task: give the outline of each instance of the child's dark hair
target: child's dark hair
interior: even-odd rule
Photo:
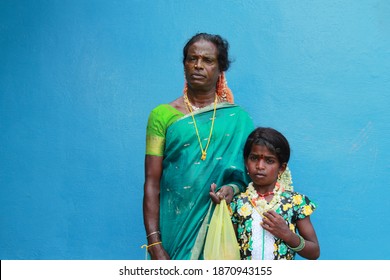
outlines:
[[[265,146],[272,152],[276,155],[281,165],[282,163],[288,163],[290,156],[290,148],[287,138],[278,131],[272,128],[258,127],[250,133],[245,144],[244,149],[244,159],[246,160],[249,156],[253,145]]]

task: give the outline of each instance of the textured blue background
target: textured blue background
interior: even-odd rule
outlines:
[[[321,259],[389,259],[390,244],[382,239],[389,234],[388,213],[390,154],[390,89],[390,2],[383,0],[263,1],[259,0],[201,1],[102,1],[73,0],[63,1],[44,1],[0,0],[0,259],[144,259],[144,251],[139,248],[145,242],[142,215],[144,142],[146,121],[150,110],[158,104],[171,101],[181,94],[183,85],[182,48],[187,39],[197,32],[219,33],[229,40],[234,61],[226,76],[237,100],[254,118],[256,125],[276,127],[287,136],[292,146],[291,167],[296,190],[306,194],[318,203],[318,209],[312,217],[321,245]]]

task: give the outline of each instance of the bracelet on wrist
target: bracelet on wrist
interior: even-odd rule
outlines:
[[[160,235],[161,234],[160,231],[155,231],[150,233],[145,237],[148,238],[153,235],[158,234]]]
[[[228,184],[227,186],[231,187],[233,191],[233,196],[238,194],[239,192],[240,194],[240,190],[238,186],[234,184]]]
[[[141,246],[141,248],[145,248],[145,260],[149,259],[148,258],[148,250],[149,248],[159,244],[162,244],[162,241],[160,241],[147,245],[145,244]]]
[[[152,247],[156,245],[162,244],[162,242],[160,241],[158,242],[156,242],[146,246],[147,251],[150,247]]]
[[[291,250],[296,251],[294,252],[298,252],[304,249],[305,245],[305,241],[303,237],[299,235],[296,236],[298,236],[300,240],[300,244],[296,247],[293,247],[289,246]]]

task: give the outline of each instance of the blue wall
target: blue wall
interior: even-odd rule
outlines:
[[[142,215],[144,142],[145,127],[149,111],[160,103],[171,101],[181,94],[183,85],[182,48],[187,39],[199,31],[221,34],[229,40],[234,61],[226,76],[237,100],[253,117],[257,125],[272,126],[286,134],[293,148],[291,163],[295,188],[317,201],[318,209],[312,217],[322,248],[321,259],[388,259],[389,243],[381,241],[389,232],[387,209],[390,187],[387,179],[390,169],[390,127],[389,123],[390,85],[390,2],[385,0],[261,1],[240,0],[220,1],[92,1],[82,0],[54,1],[0,0],[0,259],[142,259],[145,252],[139,248],[145,242]]]

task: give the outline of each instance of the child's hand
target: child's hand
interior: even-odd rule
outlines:
[[[269,210],[269,211],[263,213],[264,217],[262,221],[261,225],[264,229],[268,231],[276,237],[281,239],[284,240],[291,234],[291,231],[283,218],[273,210]]]

